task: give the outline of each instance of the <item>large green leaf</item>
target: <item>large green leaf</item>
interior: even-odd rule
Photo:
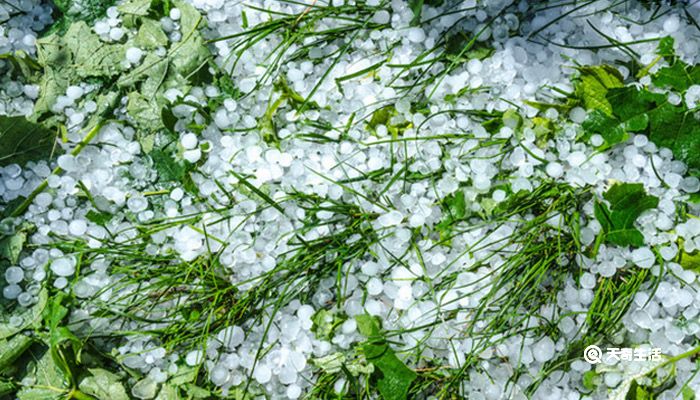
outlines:
[[[613,110],[611,105],[607,99],[606,96],[609,89],[623,87],[623,79],[621,74],[615,67],[607,65],[601,65],[599,66],[588,66],[579,68],[580,75],[576,87],[576,91],[578,96],[583,102],[586,108],[590,110],[599,110],[607,115],[611,115]]]
[[[135,121],[138,125],[151,130],[157,130],[163,127],[161,115],[161,108],[154,99],[149,99],[136,92],[131,92],[128,96],[128,101],[126,109],[129,114]]]
[[[583,125],[586,139],[593,133],[600,134],[605,140],[607,145],[613,145],[625,141],[628,136],[627,132],[637,132],[646,134],[653,143],[660,147],[669,148],[677,159],[683,161],[691,168],[691,172],[700,169],[700,123],[684,104],[674,105],[666,101],[666,95],[652,92],[646,89],[639,89],[633,86],[619,88],[611,88],[607,90],[606,99],[611,106],[612,112],[608,115],[600,109],[591,111]]]
[[[71,25],[61,41],[71,52],[73,56],[73,61],[72,70],[80,79],[92,77],[112,77],[124,70],[123,63],[125,57],[125,50],[123,45],[119,44],[109,44],[101,41],[100,39],[85,22],[80,21]]]
[[[700,169],[700,121],[690,112],[684,107],[674,106],[669,103],[665,103],[657,108],[649,112],[650,126],[649,139],[654,142],[657,146],[670,148],[675,158],[685,162],[692,169]]]
[[[674,50],[674,39],[669,36],[660,39],[657,49],[657,53],[665,59],[670,65],[660,68],[656,73],[651,76],[654,85],[661,88],[669,87],[679,92],[684,93],[690,86],[700,82],[700,66],[696,65],[690,66],[677,57]]]
[[[154,167],[158,174],[160,180],[164,182],[169,181],[180,181],[184,180],[187,170],[183,163],[177,161],[167,150],[155,149],[150,154],[154,164]]]
[[[126,14],[130,14],[140,16],[146,16],[148,13],[151,6],[151,0],[128,0],[121,4],[117,7],[120,12]]]
[[[601,225],[604,241],[621,246],[634,246],[639,247],[644,245],[644,237],[634,225],[635,221],[644,211],[654,208],[658,205],[658,198],[647,194],[644,189],[643,184],[635,184],[625,183],[613,185],[603,196],[609,203],[610,207],[600,202],[595,203],[594,210],[596,218]]]
[[[366,314],[356,316],[356,320],[359,332],[364,336],[367,337],[367,341],[362,345],[361,349],[368,361],[381,371],[381,376],[377,381],[377,387],[382,397],[386,400],[406,400],[408,397],[408,390],[412,382],[417,378],[417,374],[403,363],[396,355],[386,341],[381,331],[381,328],[376,318]]]
[[[206,64],[210,54],[199,31],[203,26],[203,18],[195,8],[189,4],[181,1],[173,1],[174,5],[181,11],[180,27],[183,38],[182,41],[174,45],[169,57],[174,68],[178,73],[185,77],[193,73]]]
[[[8,53],[0,54],[0,60],[7,60],[12,67],[12,73],[14,77],[18,75],[30,80],[34,78],[34,73],[41,69],[40,65],[31,57],[25,52],[21,50],[17,50],[12,53]]]
[[[88,370],[91,375],[83,379],[79,385],[79,389],[83,392],[94,397],[99,400],[129,400],[129,398],[119,376],[103,369],[97,368],[93,368]]]
[[[148,53],[142,63],[120,77],[116,83],[122,90],[131,90],[128,96],[127,112],[140,129],[150,132],[159,131],[166,127],[163,118],[163,110],[167,102],[164,95],[165,91],[171,88],[176,88],[185,94],[193,84],[194,77],[208,62],[211,55],[200,33],[203,19],[200,13],[192,6],[184,2],[174,1],[173,3],[181,12],[180,26],[182,37],[181,41],[172,44],[168,47],[169,42],[158,21],[142,16],[139,30],[134,39],[135,44],[146,49],[167,47],[167,54],[159,56],[152,52]],[[173,125],[169,121],[168,126]]]
[[[633,372],[629,372],[624,375],[622,380],[615,389],[611,390],[608,395],[608,399],[613,400],[626,400],[630,399],[639,400],[650,400],[656,397],[653,394],[655,388],[659,387],[670,378],[673,378],[675,374],[675,369],[671,368],[669,373],[664,374],[665,378],[661,379],[655,377],[651,377],[658,369],[666,364],[668,357],[662,355],[659,360],[653,361],[647,361],[638,369]],[[640,382],[646,383],[642,386]]]
[[[0,314],[0,339],[7,338],[30,327],[36,327],[42,319],[42,314],[47,304],[48,296],[48,291],[44,288],[39,293],[37,302],[31,307],[15,313],[12,316],[19,318],[20,324],[12,324],[9,322],[11,315],[4,315]]]
[[[124,67],[125,50],[123,44],[102,42],[99,38],[85,22],[78,21],[71,24],[63,35],[57,32],[37,40],[37,56],[38,62],[44,69],[40,87],[40,95],[35,105],[34,114],[38,120],[44,113],[49,112],[59,96],[64,95],[67,88],[70,84],[81,82],[89,78],[109,79],[123,71]]]
[[[582,125],[586,134],[585,138],[590,138],[591,135],[598,134],[602,136],[605,141],[606,145],[611,146],[624,141],[629,137],[620,121],[613,116],[605,114],[602,110],[596,109],[589,113]]]
[[[144,19],[134,39],[136,45],[144,49],[153,49],[162,46],[166,46],[168,43],[168,39],[162,29],[161,25],[157,21],[150,19]]]
[[[178,389],[172,384],[167,383],[162,385],[159,392],[155,399],[156,400],[177,400],[181,398]]]
[[[33,384],[22,387],[17,394],[17,399],[22,400],[44,400],[65,399],[69,391],[69,382],[66,376],[63,372],[55,363],[49,351],[46,351],[36,362],[34,366],[34,371],[30,374],[36,379]]]
[[[700,82],[700,66],[689,66],[680,60],[676,60],[671,66],[661,68],[656,74],[652,76],[652,82],[657,86],[662,88],[669,87],[681,93],[686,91],[691,86]]]
[[[26,239],[26,233],[21,231],[9,236],[7,236],[1,239],[0,240],[0,257],[8,260],[12,264],[17,264]]]
[[[10,366],[16,359],[26,351],[33,342],[32,338],[23,334],[16,334],[8,340],[4,339],[0,339],[0,371],[4,370]]]
[[[54,147],[56,134],[55,132],[40,125],[29,121],[25,118],[20,116],[12,117],[0,116],[0,166],[16,163],[22,165],[29,161],[34,161],[48,158]]]

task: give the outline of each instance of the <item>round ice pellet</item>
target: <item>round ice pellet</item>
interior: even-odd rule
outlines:
[[[20,286],[16,284],[11,284],[3,288],[3,296],[7,299],[11,300],[16,299],[18,295],[22,292],[22,290]]]
[[[130,47],[125,51],[126,59],[132,64],[137,64],[141,59],[143,55],[143,51],[139,48],[135,47]]]
[[[85,234],[87,230],[87,222],[81,219],[76,219],[78,220],[74,220],[69,223],[69,233],[74,236],[81,236]]]
[[[16,266],[12,266],[7,268],[5,272],[5,280],[10,284],[15,284],[21,282],[24,278],[24,272],[22,268]]]
[[[61,276],[68,276],[72,275],[75,271],[74,264],[72,260],[66,257],[61,257],[54,260],[51,264],[50,268],[56,275]]]

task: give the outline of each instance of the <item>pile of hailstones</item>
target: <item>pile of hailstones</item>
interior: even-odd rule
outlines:
[[[155,337],[131,335],[116,348],[124,365],[147,374],[144,383],[134,388],[134,396],[142,397],[185,366],[205,365],[212,383],[226,391],[253,380],[275,398],[298,398],[314,384],[312,360],[351,349],[362,338],[352,317],[364,313],[382,317],[385,329],[405,329],[432,323],[433,330],[417,330],[397,337],[397,349],[424,346],[423,356],[457,368],[474,344],[458,333],[468,314],[460,312],[454,320],[441,320],[442,311],[475,308],[502,259],[498,254],[499,244],[515,233],[519,222],[480,226],[453,239],[454,247],[436,246],[428,239],[417,242],[425,262],[425,271],[413,254],[403,258],[404,266],[397,266],[391,257],[408,249],[413,228],[432,226],[443,217],[436,201],[461,189],[469,201],[490,193],[495,203],[505,200],[505,191],[493,189],[497,176],[514,190],[531,190],[546,179],[592,188],[600,195],[610,180],[640,183],[661,202],[638,221],[647,246],[635,250],[603,246],[595,259],[578,258],[585,272],[577,283],[572,278],[549,311],[585,311],[591,303],[598,276],[608,277],[631,264],[660,273],[650,246],[657,247],[664,260],[672,260],[679,250],[674,242],[681,237],[688,251],[700,247],[700,224],[694,219],[675,225],[675,204],[700,188],[697,178],[684,177],[686,167],[640,134],[610,151],[599,153],[574,140],[586,112],[580,108],[560,117],[551,109],[547,115],[565,125],[544,151],[535,145],[534,132],[524,131],[521,143],[506,154],[480,141],[489,134],[468,116],[427,118],[411,113],[409,100],[396,101],[397,121],[413,123],[404,136],[434,136],[447,131],[463,133],[468,139],[459,142],[415,141],[393,156],[399,161],[412,157],[411,171],[444,172],[434,185],[429,181],[389,186],[384,207],[351,193],[382,189],[388,182],[354,182],[343,188],[328,181],[352,178],[391,165],[393,146],[380,143],[358,124],[348,132],[350,139],[328,144],[309,143],[293,136],[303,130],[294,111],[285,115],[280,127],[281,149],[269,148],[256,133],[230,134],[231,129],[253,129],[265,111],[272,85],[261,85],[258,93],[236,101],[229,99],[214,113],[215,121],[198,136],[183,131],[179,140],[185,162],[199,164],[192,175],[203,203],[176,186],[163,197],[144,196],[158,178],[128,122],[109,123],[78,156],[60,155],[56,162],[65,172],[53,176],[46,161],[0,168],[0,198],[6,202],[28,194],[45,178],[49,183],[21,219],[38,227],[29,240],[39,247],[6,271],[3,297],[31,307],[43,285],[70,290],[85,302],[70,315],[77,331],[145,330],[159,325],[92,317],[89,299],[97,294],[103,302],[137,288],[111,288],[123,278],[109,274],[112,261],[107,256],[81,268],[81,278],[71,284],[78,259],[51,246],[55,236],[85,239],[91,248],[100,248],[105,242],[126,243],[135,238],[133,215],[138,223],[199,213],[209,235],[223,240],[206,242],[201,230],[176,225],[146,238],[148,251],[157,254],[177,253],[186,262],[210,251],[221,251],[221,263],[229,270],[231,282],[244,290],[257,284],[256,278],[272,270],[290,248],[287,243],[305,215],[295,201],[281,201],[294,191],[357,203],[364,211],[381,214],[373,223],[374,230],[390,233],[370,248],[376,256],[347,265],[346,298],[336,311],[348,315],[330,341],[318,339],[311,330],[314,313],[334,298],[335,277],[323,279],[310,305],[294,301],[276,311],[262,310],[262,324],[244,321],[214,334],[200,350],[168,354]],[[343,82],[345,92],[339,93],[334,79],[365,69],[376,61],[375,48],[392,48],[394,64],[408,63],[434,44],[439,35],[462,17],[464,29],[474,32],[511,2],[493,0],[474,10],[475,1],[465,1],[460,12],[430,19],[444,10],[425,7],[426,26],[409,28],[413,15],[400,1],[392,1],[372,18],[389,26],[360,37],[334,66],[331,46],[311,49],[308,61],[287,63],[282,69],[294,90],[306,96],[329,68],[331,72],[311,99],[331,110],[325,113],[343,127],[357,109],[366,111],[398,94],[386,85],[394,76],[390,67],[378,67],[374,78],[358,77]],[[531,97],[542,84],[567,87],[568,77],[559,66],[562,54],[590,64],[608,62],[620,57],[613,48],[595,52],[547,47],[502,33],[521,24],[511,12],[481,37],[497,50],[485,60],[472,60],[429,89],[433,112],[454,107],[442,99],[466,87],[488,86],[491,90],[457,99],[457,108],[502,110]],[[628,337],[635,343],[663,348],[667,354],[681,354],[700,330],[698,323],[677,324],[681,316],[689,320],[699,315],[696,275],[668,262],[669,270],[650,301],[648,293],[640,292],[624,321]],[[485,398],[525,398],[522,392],[546,361],[552,360],[583,323],[582,314],[560,319],[561,339],[513,336],[480,356],[489,373],[474,371],[468,377],[471,394]],[[689,26],[677,11],[641,27],[605,12],[605,32],[620,42],[665,35],[674,35],[682,57],[692,60],[694,40],[685,36]],[[209,21],[207,34],[213,37],[242,31],[239,20],[244,8],[251,27],[270,18],[268,13],[241,3],[193,0]],[[240,77],[241,90],[252,91],[265,58],[280,38],[272,34],[243,55],[233,75]],[[545,380],[539,392],[542,398],[578,397],[581,376],[592,366],[575,360],[570,371]],[[38,15],[30,24],[17,24],[0,40],[0,45],[33,53],[33,34],[20,29],[41,30],[48,19],[46,9],[36,8]],[[446,265],[476,270],[458,274],[459,287],[483,281],[483,290],[467,295],[456,289],[445,289],[432,296],[424,276],[439,284]],[[251,176],[250,182],[283,203],[284,213],[271,208],[255,213],[262,202],[241,193],[231,171]],[[553,38],[583,44],[590,32],[584,19],[568,18],[547,28]],[[4,113],[15,112],[36,96],[36,87],[3,81]],[[69,88],[58,112],[89,115],[96,107],[83,97],[92,88],[84,85]],[[81,182],[102,208],[115,214],[104,227],[90,222],[86,215],[92,206],[76,196]],[[544,10],[520,26],[523,37],[566,9]],[[110,9],[107,20],[97,21],[94,30],[110,41],[119,22],[117,9]],[[191,88],[185,99],[206,106],[208,98],[221,95],[215,86]],[[589,246],[600,228],[588,203],[581,238]],[[617,385],[624,375],[624,366],[607,373],[600,390]],[[223,41],[213,48],[218,63],[225,66],[230,50]],[[530,372],[504,391],[516,365],[525,365]],[[692,365],[686,360],[678,363],[678,382],[691,377]],[[174,110],[181,121],[192,121],[196,110],[190,106]],[[330,226],[320,226],[304,235],[309,240],[331,234]],[[279,12],[301,13],[305,7],[275,3]],[[210,207],[228,206],[230,217],[223,221]],[[627,12],[643,18],[651,11],[631,5]],[[468,256],[463,250],[475,241],[487,244]],[[69,134],[73,142],[80,138],[82,117]],[[515,132],[506,126],[495,136],[509,140]],[[255,362],[261,340],[271,350]],[[138,65],[140,53],[131,50],[127,62]],[[638,51],[653,54],[653,44],[642,44]],[[171,25],[179,17],[176,10],[163,20]],[[578,11],[583,14],[597,11],[595,3]],[[340,377],[334,387],[341,392],[346,382]],[[380,126],[375,135],[384,139],[388,132]],[[529,6],[523,1],[512,10],[523,11]],[[309,112],[306,118],[319,118],[319,113]],[[328,211],[317,218],[332,219]],[[523,106],[530,117],[536,110]]]

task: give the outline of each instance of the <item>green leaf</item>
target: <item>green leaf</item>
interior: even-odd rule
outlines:
[[[613,212],[612,218],[617,222],[613,225],[618,225],[631,226],[641,213],[649,209],[655,208],[658,204],[658,198],[654,196],[646,194],[643,184],[639,183],[618,183],[608,189],[603,196],[610,204],[610,208]]]
[[[150,153],[154,148],[157,135],[154,133],[142,133],[138,135],[138,141],[141,146],[142,151],[146,154]]]
[[[125,50],[123,45],[119,44],[108,44],[101,41],[101,40],[84,21],[79,21],[71,25],[65,35],[62,39],[62,43],[70,50],[73,56],[73,66],[65,65],[80,79],[91,77],[112,77],[124,70],[123,63],[125,56]]]
[[[628,137],[627,133],[625,132],[618,119],[612,116],[605,114],[602,110],[596,109],[589,113],[582,125],[583,128],[586,133],[586,138],[590,138],[591,135],[595,133],[602,136],[607,146],[611,146],[625,141]]]
[[[197,379],[199,368],[186,365],[179,365],[176,374],[171,377],[168,382],[173,385],[178,386],[188,383],[192,383]]]
[[[408,397],[408,390],[412,382],[417,378],[417,374],[403,363],[395,354],[384,338],[381,331],[381,326],[376,318],[366,314],[355,316],[359,332],[369,339],[360,347],[368,361],[374,365],[381,373],[381,377],[377,379],[377,387],[383,399],[388,400],[406,400]]]
[[[674,40],[671,36],[667,36],[660,39],[657,49],[656,53],[661,56],[665,58],[670,58],[675,57],[674,44]]]
[[[650,126],[649,139],[660,147],[667,147],[672,151],[675,158],[685,162],[692,169],[700,169],[700,124],[693,114],[684,107],[680,107],[674,106],[669,103],[665,103],[657,108],[649,112]]]
[[[139,93],[135,92],[131,92],[128,96],[128,101],[126,109],[129,114],[141,128],[154,131],[162,128],[161,109],[155,100],[150,100]]]
[[[34,115],[37,120],[45,113],[50,112],[58,96],[64,95],[67,87],[71,84],[83,81],[87,78],[93,78],[110,79],[124,70],[125,47],[120,44],[109,44],[102,41],[83,20],[71,24],[63,36],[57,32],[37,40],[37,61],[44,69],[40,86],[40,95],[35,105]]]
[[[469,214],[466,205],[466,201],[464,193],[461,190],[447,196],[441,201],[442,215],[442,220],[435,226],[440,235],[440,240],[447,240],[451,235],[455,223],[463,220]]]
[[[90,395],[99,400],[129,400],[129,398],[119,376],[103,369],[97,368],[93,368],[88,371],[92,374],[82,380],[79,385],[79,389],[86,394]]]
[[[626,139],[625,130],[645,133],[653,143],[660,147],[668,147],[673,153],[675,158],[685,162],[693,170],[700,169],[700,125],[694,115],[683,105],[675,106],[667,102],[664,94],[656,93],[631,87],[609,89],[606,97],[613,108],[613,115],[607,117],[593,111],[583,125],[588,134],[592,132],[602,134],[608,144],[614,144]]]
[[[180,398],[179,390],[176,387],[169,383],[161,385],[161,388],[156,397],[155,400],[179,400]]]
[[[176,88],[186,94],[196,77],[209,60],[211,55],[199,31],[203,27],[201,14],[192,6],[184,2],[174,1],[173,5],[181,11],[180,23],[182,38],[180,42],[171,45],[166,55],[161,57],[150,51],[141,64],[119,78],[116,84],[121,88],[128,88],[133,90],[128,96],[127,111],[140,129],[152,132],[158,131],[164,128],[173,129],[174,122],[164,110],[167,101],[164,96],[165,91],[171,88]],[[158,21],[141,17],[141,25],[134,41],[137,46],[148,49],[168,46],[169,42]]]
[[[150,51],[146,56],[141,64],[130,71],[120,76],[116,84],[121,88],[131,87],[145,80],[149,77],[157,77],[162,80],[167,72],[167,59],[161,57]]]
[[[156,149],[151,152],[150,156],[153,161],[155,170],[158,172],[159,179],[163,182],[172,181],[180,181],[184,180],[186,172],[186,168],[183,163],[176,161],[170,153],[164,150]]]
[[[135,398],[144,399],[151,399],[155,397],[158,392],[158,384],[152,379],[148,376],[135,383],[131,389],[131,393]]]
[[[3,379],[0,379],[0,396],[5,396],[15,392],[16,388],[16,386],[12,381],[8,381]]]
[[[189,383],[191,384],[185,384],[184,386],[187,392],[191,398],[198,399],[207,399],[211,398],[211,392],[208,390],[199,386]]]
[[[582,382],[584,387],[589,390],[593,390],[597,387],[598,375],[596,371],[594,370],[589,370],[584,373],[582,378]]]
[[[381,335],[381,328],[377,318],[366,314],[363,314],[356,316],[356,320],[358,331],[364,336],[369,338],[379,336]]]
[[[193,73],[206,64],[211,54],[204,44],[204,40],[198,30],[203,27],[203,19],[200,13],[194,7],[187,3],[179,1],[173,1],[173,3],[181,12],[180,27],[183,40],[174,46],[169,56],[173,67],[177,72],[186,77]]]
[[[34,161],[48,158],[54,148],[56,133],[38,124],[29,121],[25,118],[20,116],[12,117],[0,116],[0,166],[3,166],[15,163],[21,166],[30,161]]]
[[[139,47],[148,50],[163,46],[167,46],[168,42],[168,38],[163,31],[160,24],[156,21],[149,19],[144,19],[134,39],[134,43]]]
[[[633,117],[626,121],[624,126],[626,131],[638,132],[646,129],[649,123],[649,118],[648,114],[644,113],[645,114],[640,114]]]
[[[167,107],[163,107],[161,111],[161,116],[163,123],[165,127],[170,133],[175,134],[175,126],[178,121],[178,119],[173,113],[171,108]]]
[[[19,261],[20,254],[26,240],[26,233],[21,231],[14,234],[15,235],[8,236],[0,240],[0,257],[7,259],[11,264],[17,264]]]
[[[32,307],[13,314],[16,318],[17,316],[21,322],[19,325],[14,325],[9,323],[10,315],[4,315],[0,314],[0,339],[5,339],[21,331],[30,327],[36,327],[40,323],[44,309],[46,308],[48,297],[48,291],[44,288],[39,293],[37,301]]]
[[[644,237],[634,226],[635,221],[644,211],[657,207],[658,203],[658,197],[647,195],[642,184],[635,184],[625,183],[613,185],[603,196],[610,204],[610,209],[605,204],[598,202],[594,205],[594,214],[601,225],[604,241],[621,246],[632,246],[639,247],[644,245]]]
[[[30,79],[33,78],[35,73],[41,70],[41,66],[31,57],[25,52],[21,50],[17,50],[11,53],[0,54],[0,60],[5,59],[12,65],[14,75],[20,75],[26,79]]]
[[[695,400],[696,398],[695,393],[693,389],[686,385],[687,386],[684,386],[681,392],[682,394],[682,399],[685,400]]]
[[[104,120],[112,117],[111,113],[116,109],[121,97],[117,91],[106,91],[98,94],[94,100],[97,104],[97,108],[86,124],[86,129],[91,129],[97,126],[98,123],[102,123]]]
[[[325,309],[319,309],[312,317],[313,324],[311,329],[318,339],[325,340],[329,340],[332,338],[334,329],[340,323],[339,319],[336,315]]]
[[[120,12],[125,14],[129,14],[141,16],[146,16],[150,10],[151,4],[151,0],[130,0],[123,3],[117,7]]]
[[[347,359],[345,355],[341,352],[337,352],[323,357],[312,359],[312,363],[323,371],[330,374],[334,374],[340,372]]]
[[[700,253],[699,251],[688,253],[682,248],[681,249],[679,263],[684,269],[700,272]]]
[[[9,367],[12,363],[28,349],[33,342],[32,338],[23,334],[16,334],[8,340],[4,339],[0,339],[0,371],[4,370]]]
[[[55,363],[49,351],[45,351],[35,364],[33,373],[30,374],[35,378],[35,383],[32,385],[25,386],[18,391],[17,396],[18,400],[52,400],[65,399],[69,391],[69,382],[66,376],[63,372]]]
[[[667,361],[667,357],[662,355],[659,361],[647,361],[638,369],[634,372],[624,376],[622,382],[613,390],[609,394],[608,399],[613,400],[627,400],[631,399],[648,400],[652,398],[648,389],[658,386],[656,379],[647,379],[647,375],[649,375],[656,370]],[[645,379],[652,384],[643,386],[638,383]],[[667,374],[666,377],[671,376],[674,374]]]
[[[665,94],[662,94],[649,92],[648,90],[640,90],[633,86],[629,86],[622,88],[614,88],[609,90],[606,97],[612,106],[616,117],[623,122],[655,109],[658,105],[667,103]]]
[[[688,65],[677,59],[671,66],[659,69],[657,73],[652,76],[652,81],[654,85],[661,88],[670,87],[679,92],[684,92],[692,85],[696,83],[688,72]]]
[[[50,111],[52,107],[56,102],[57,98],[65,93],[70,82],[66,73],[49,66],[47,66],[44,70],[40,84],[39,96],[34,107],[34,116],[40,116]]]
[[[625,398],[627,400],[650,400],[653,398],[651,393],[644,387],[639,385],[635,379],[630,386],[630,387]]]
[[[580,75],[576,87],[576,92],[578,96],[583,102],[585,106],[588,110],[599,110],[606,115],[612,115],[612,107],[605,96],[610,88],[618,88],[623,86],[623,78],[619,71],[614,67],[607,65],[601,65],[599,66],[588,66],[579,68]]]
[[[396,109],[394,105],[388,105],[374,111],[368,123],[368,127],[372,130],[376,129],[377,126],[383,125],[387,125],[393,116],[397,115]]]
[[[86,218],[90,221],[96,224],[103,226],[107,224],[112,218],[112,214],[95,210],[91,210],[86,214]]]

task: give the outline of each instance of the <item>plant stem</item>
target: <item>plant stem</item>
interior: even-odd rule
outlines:
[[[71,392],[71,399],[82,400],[96,400],[91,396],[86,394],[77,389],[73,389]]]
[[[664,367],[670,363],[674,363],[680,360],[685,358],[690,357],[698,353],[700,353],[700,346],[698,346],[684,353],[675,356],[668,359],[662,363],[657,366],[654,370]]]

